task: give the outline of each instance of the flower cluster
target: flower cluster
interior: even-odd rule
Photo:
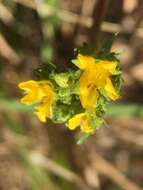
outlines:
[[[102,54],[99,56],[92,55],[78,51],[78,52],[74,60],[69,63],[69,68],[64,72],[59,73],[54,67],[50,68],[46,65],[41,66],[38,71],[38,76],[40,76],[40,80],[35,81],[33,80],[26,81],[19,84],[19,88],[25,91],[25,96],[21,99],[21,103],[28,105],[33,104],[35,105],[35,113],[41,122],[45,122],[49,118],[55,123],[64,123],[69,129],[73,130],[80,126],[81,132],[88,134],[93,134],[96,129],[100,127],[103,121],[103,117],[107,109],[108,102],[111,100],[114,101],[120,97],[120,90],[121,72],[118,65],[118,61],[114,53],[106,54],[106,56]],[[73,68],[73,64],[75,65]]]

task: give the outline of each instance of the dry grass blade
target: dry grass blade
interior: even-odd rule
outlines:
[[[80,176],[73,172],[68,169],[67,169],[48,158],[41,154],[42,153],[36,152],[32,152],[27,158],[29,161],[38,166],[57,176],[58,176],[74,184],[76,184],[79,189],[86,190],[90,190],[90,188],[88,186]],[[27,138],[23,136],[15,136],[15,134],[14,133],[10,131],[5,129],[4,132],[4,139],[7,141],[8,147],[14,147],[14,151],[15,149],[20,155],[24,144],[28,142]],[[4,154],[7,153],[4,149],[3,152]]]
[[[36,9],[36,5],[34,0],[13,0],[14,2],[19,3],[30,8],[35,9]]]
[[[133,131],[132,131],[125,129],[123,131],[117,128],[115,130],[114,128],[115,134],[115,136],[119,139],[125,141],[127,143],[128,143],[141,147],[143,147],[143,135],[141,134],[137,134]]]
[[[0,1],[0,18],[7,26],[7,24],[11,24],[14,20],[14,18],[12,14],[8,9],[6,6],[4,6]]]
[[[17,65],[20,61],[20,59],[16,52],[12,49],[2,34],[0,32],[0,55],[4,58],[10,62],[8,63],[14,64],[12,65]]]
[[[79,188],[83,190],[87,190],[89,189],[85,183],[80,176],[79,176],[73,172],[61,166],[48,158],[47,158],[41,154],[37,152],[36,153],[32,153],[30,156],[30,161],[31,159],[32,163],[36,164],[41,167],[56,175],[61,177],[71,182],[76,184]]]
[[[99,45],[101,29],[102,22],[106,11],[107,10],[108,0],[98,0],[94,7],[93,12],[93,16],[92,14],[93,21],[92,26],[89,31],[90,33],[90,39],[89,39],[91,43],[96,44],[95,47],[96,51],[97,50],[99,49]]]
[[[110,163],[104,159],[99,155],[96,153],[95,152],[93,156],[92,154],[92,159],[91,161],[93,170],[94,169],[98,171],[96,172],[100,172],[99,173],[104,175],[120,186],[123,190],[141,190],[137,185],[128,179],[115,167]]]
[[[91,17],[83,16],[73,13],[72,12],[61,9],[57,11],[56,12],[56,14],[62,21],[74,24],[78,24],[85,27],[89,28],[92,27],[93,23],[93,19]],[[123,28],[122,25],[114,23],[103,21],[101,26],[101,30],[104,32],[113,33],[113,32],[126,33]],[[38,6],[38,11],[41,16],[48,17],[46,16],[50,16],[54,14],[55,14],[55,12],[54,8],[49,5],[42,3],[42,4],[39,8]],[[13,0],[13,1],[21,4],[28,7],[33,9],[37,9],[36,7],[36,3],[34,1],[30,0],[31,1],[25,0]],[[135,34],[135,36],[142,38],[143,38],[143,28],[137,28]],[[39,6],[39,3],[38,4]]]

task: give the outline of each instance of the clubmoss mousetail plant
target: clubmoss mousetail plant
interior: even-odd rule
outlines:
[[[75,56],[67,65],[67,69],[63,72],[59,72],[55,65],[51,64],[43,64],[39,66],[36,71],[37,76],[37,80],[31,80],[19,83],[19,88],[24,90],[25,94],[21,99],[21,103],[28,105],[35,104],[35,109],[34,114],[38,117],[41,122],[46,122],[48,118],[52,120],[53,123],[64,124],[70,130],[80,130],[81,134],[82,134],[78,142],[78,143],[82,143],[86,138],[95,133],[97,129],[101,126],[104,121],[104,116],[107,111],[107,108],[110,101],[115,101],[120,98],[121,78],[121,71],[118,64],[119,60],[120,54],[115,52],[111,52],[111,47],[114,39],[116,35],[113,35],[103,46],[99,52],[97,53],[89,46],[85,44],[80,48],[76,50]]]

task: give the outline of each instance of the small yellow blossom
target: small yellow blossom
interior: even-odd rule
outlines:
[[[97,60],[93,57],[89,56],[84,56],[80,54],[77,56],[78,61],[76,65],[82,70],[83,70],[83,74],[81,75],[80,82],[80,98],[82,106],[86,109],[88,109],[92,108],[96,105],[100,90],[104,90],[109,98],[113,100],[116,100],[119,96],[115,88],[114,87],[110,78],[111,75],[114,74],[117,64],[117,62],[113,61],[101,60]]]
[[[69,118],[68,124],[68,128],[72,130],[76,129],[79,125],[81,130],[81,131],[86,133],[90,133],[94,130],[89,126],[88,116],[87,113],[82,113],[74,115],[70,120]]]
[[[52,88],[52,86],[50,82],[45,80],[44,81],[40,81],[28,80],[30,81],[22,82],[19,84],[19,88],[25,91],[25,95],[22,99],[21,97],[21,103],[28,105],[30,105],[36,103],[40,103],[40,105],[35,107],[36,108],[36,112],[35,113],[38,117],[40,121],[45,122],[47,118],[51,117],[52,112],[51,108],[53,103],[55,99],[55,94]]]

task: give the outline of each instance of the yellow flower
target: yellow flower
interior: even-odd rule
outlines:
[[[36,106],[36,111],[35,113],[38,117],[40,121],[45,122],[46,122],[46,119],[50,117],[52,113],[52,109],[51,108],[53,103],[55,99],[55,94],[52,88],[52,86],[50,82],[45,80],[41,81],[28,80],[30,81],[23,82],[19,84],[19,88],[25,91],[25,95],[22,99],[21,97],[21,103],[28,105],[30,105],[36,103],[42,103],[38,106]]]
[[[119,96],[115,88],[114,87],[110,78],[111,75],[114,74],[117,64],[118,63],[114,61],[98,60],[93,57],[89,56],[84,56],[80,54],[77,56],[78,61],[76,65],[82,70],[83,70],[83,74],[81,75],[80,82],[80,98],[82,106],[86,109],[90,109],[96,106],[97,100],[100,90],[104,90],[109,98],[113,100],[116,100]]]
[[[81,130],[81,131],[86,133],[90,133],[94,130],[89,126],[88,116],[87,113],[79,113],[81,114],[77,114],[70,119],[69,118],[68,124],[68,128],[72,130],[76,129],[79,125]]]

